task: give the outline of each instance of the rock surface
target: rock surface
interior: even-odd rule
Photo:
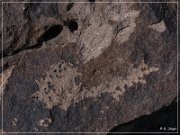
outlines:
[[[149,132],[155,132],[160,131],[165,133],[170,132],[177,132],[177,102],[175,101],[169,105],[158,110],[149,115],[143,116],[140,117],[134,120],[124,124],[118,126],[113,128],[110,132],[109,135],[113,134],[115,132],[136,132],[140,131]],[[123,133],[126,135],[126,134],[128,135],[128,133]]]
[[[1,87],[1,94],[3,92],[3,130],[10,132],[106,132],[116,126],[133,120],[138,117],[151,113],[162,107],[170,104],[177,96],[177,15],[177,3],[104,3],[90,2],[86,1],[86,3],[12,3],[3,3],[3,22],[4,26],[3,33],[3,50],[1,50],[1,56],[3,56],[3,73],[1,68],[1,74],[4,75],[0,79],[3,84]]]

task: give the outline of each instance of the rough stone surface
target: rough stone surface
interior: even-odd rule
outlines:
[[[169,106],[163,107],[157,111],[156,111],[149,115],[142,116],[134,120],[124,124],[118,126],[113,128],[108,134],[111,135],[113,135],[114,132],[136,132],[140,131],[149,132],[156,132],[158,131],[165,132],[161,134],[164,134],[168,132],[166,131],[171,132],[176,132],[177,130],[177,103],[178,102],[174,101]],[[123,134],[127,135],[130,133],[125,133]]]
[[[107,132],[117,125],[129,122],[143,115],[149,114],[161,108],[170,104],[177,96],[177,15],[177,3],[97,3],[97,1],[91,3],[87,1],[84,3],[37,3],[4,3],[3,8],[3,22],[4,26],[3,31],[3,49],[0,50],[3,57],[3,73],[1,68],[1,94],[3,94],[3,123],[4,131],[17,132]]]

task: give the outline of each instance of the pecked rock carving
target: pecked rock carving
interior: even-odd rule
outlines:
[[[43,81],[42,77],[40,80],[36,80],[37,85],[38,84],[40,91],[38,91],[32,96],[36,96],[38,99],[46,104],[47,108],[52,109],[53,106],[58,106],[62,109],[67,110],[67,108],[71,105],[75,103],[77,103],[86,98],[90,97],[94,99],[95,98],[96,98],[102,94],[108,93],[110,95],[118,101],[121,97],[125,91],[125,86],[130,87],[137,84],[138,83],[144,84],[147,82],[144,78],[145,75],[149,75],[151,72],[155,72],[159,70],[159,68],[155,67],[149,67],[145,64],[143,62],[137,67],[139,68],[133,68],[133,65],[129,65],[127,72],[127,76],[124,78],[120,77],[116,77],[109,81],[99,85],[100,86],[94,87],[93,87],[89,90],[84,89],[82,88],[82,84],[81,82],[77,84],[76,82],[76,78],[78,77],[80,82],[82,78],[82,74],[78,73],[77,69],[72,67],[72,66],[67,64],[62,61],[62,62],[55,64],[57,65],[52,65],[50,71],[46,72],[46,77]]]
[[[150,25],[149,28],[156,30],[158,32],[164,32],[166,29],[166,27],[163,20],[162,21],[156,24]]]
[[[177,3],[115,3],[97,3],[97,1],[91,0],[82,3],[72,2],[58,3],[3,3],[3,16],[4,26],[0,33],[3,32],[3,49],[1,48],[1,57],[3,57],[0,82],[4,82],[1,86],[1,94],[3,94],[3,106],[1,106],[3,113],[3,120],[0,121],[3,125],[3,131],[10,132],[107,132],[118,125],[130,122],[139,117],[150,114],[159,109],[168,105],[177,98],[177,37]],[[146,129],[140,128],[139,132],[146,131]]]

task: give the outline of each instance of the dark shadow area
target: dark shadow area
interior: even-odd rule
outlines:
[[[177,132],[177,102],[172,102],[169,106],[165,107],[162,108],[156,111],[149,115],[143,116],[140,117],[128,123],[120,125],[116,127],[109,131],[112,133],[108,133],[108,135],[110,135],[115,134],[113,132]],[[127,134],[129,133],[125,133]]]
[[[94,3],[96,1],[94,0],[89,0],[90,3]]]
[[[55,25],[50,28],[42,35],[41,40],[47,42],[47,41],[52,39],[59,35],[62,31],[63,30],[63,26],[61,25]]]
[[[72,20],[68,22],[68,27],[71,32],[73,32],[77,30],[78,29],[78,25],[76,21],[74,20]]]
[[[13,55],[20,53],[22,51],[27,50],[31,50],[41,48],[43,44],[43,42],[46,42],[55,38],[62,32],[63,28],[63,26],[61,25],[55,25],[46,30],[44,34],[37,40],[37,44],[30,46],[25,46],[14,51],[12,54]],[[4,55],[3,53],[3,56],[4,58],[9,56],[11,55]]]
[[[170,32],[175,32],[176,34],[177,28],[177,5],[176,3],[169,5],[171,4],[165,3],[151,3],[149,4],[152,9],[154,12],[156,16],[159,20],[164,20],[166,25],[166,26]]]
[[[72,10],[70,9],[72,8],[74,3],[69,3],[67,6],[66,11]]]

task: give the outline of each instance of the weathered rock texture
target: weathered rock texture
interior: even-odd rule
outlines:
[[[3,47],[3,65],[4,71],[0,80],[4,84],[0,87],[3,92],[3,123],[4,131],[15,132],[47,132],[107,132],[115,126],[128,122],[142,115],[149,114],[163,106],[169,105],[177,96],[177,65],[177,3],[99,3],[86,1],[86,3],[34,3],[4,3],[3,8],[4,12],[3,17],[3,22],[4,26],[3,33],[4,38]]]
[[[164,132],[177,132],[177,102],[175,101],[169,105],[158,110],[150,114],[151,115],[142,116],[134,120],[124,124],[119,125],[111,130],[108,135],[113,135],[114,132],[137,132],[141,131],[148,132],[155,132],[159,131]],[[125,133],[123,134],[127,135],[130,133]]]

